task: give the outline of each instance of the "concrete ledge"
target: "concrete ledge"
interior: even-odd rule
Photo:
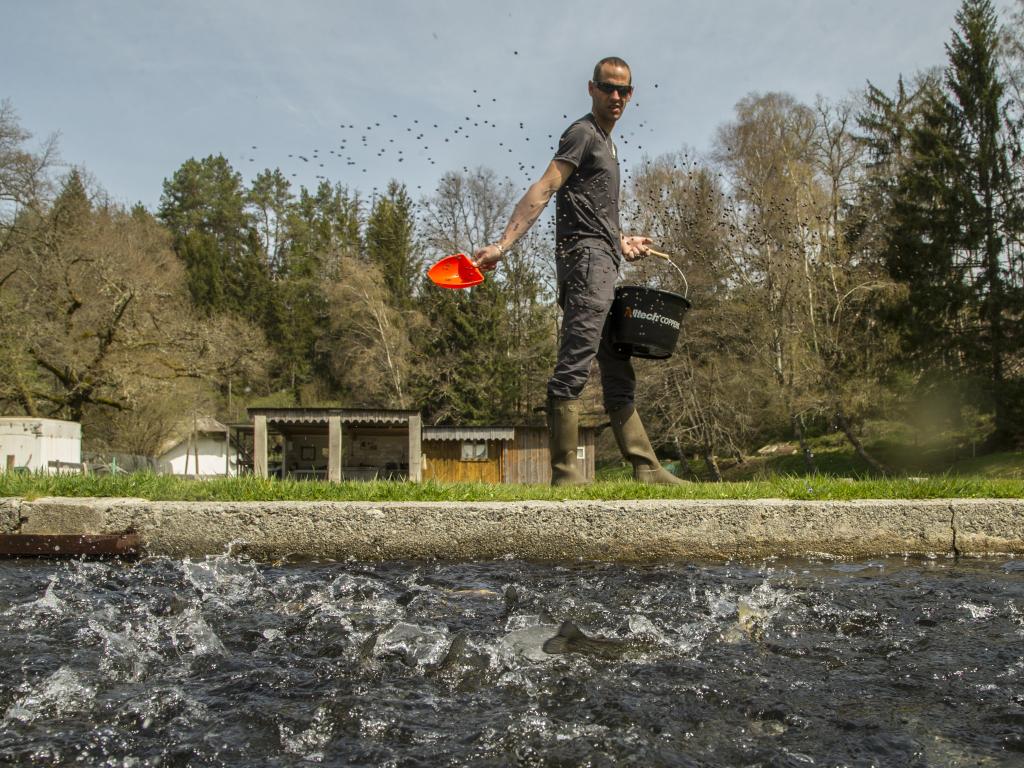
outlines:
[[[18,530],[19,522],[19,511],[23,500],[19,498],[0,498],[0,534],[6,534],[13,533]]]
[[[542,561],[585,560],[644,562],[684,558],[717,560],[816,555],[852,558],[899,554],[967,554],[1024,553],[1024,500],[962,500],[803,502],[783,500],[725,501],[662,500],[468,503],[456,502],[153,502],[137,499],[46,498],[33,501],[0,499],[0,526],[13,519],[17,524],[12,532],[39,534],[116,533],[138,531],[148,554],[181,557],[222,553],[230,549],[264,560],[285,556],[352,558],[363,560],[420,559],[471,560],[510,556]]]
[[[1021,543],[1024,539],[1024,502],[1017,500],[963,500],[955,503],[954,527],[956,535],[955,545],[957,550],[963,553],[975,555],[1022,552]]]

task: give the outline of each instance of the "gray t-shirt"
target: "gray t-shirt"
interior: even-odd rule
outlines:
[[[588,114],[571,124],[562,135],[554,159],[571,163],[576,169],[556,194],[556,251],[564,254],[577,246],[609,248],[617,258],[621,258],[619,211],[619,193],[620,179],[616,148],[609,135],[605,134],[592,115]]]

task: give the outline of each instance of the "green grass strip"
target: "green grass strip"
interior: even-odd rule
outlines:
[[[0,473],[0,497],[21,497],[29,500],[47,496],[82,497],[130,497],[151,500],[196,501],[359,501],[382,502],[415,501],[510,501],[584,499],[607,501],[641,499],[750,499],[773,498],[808,500],[973,498],[1021,498],[1024,494],[1024,479],[990,479],[982,476],[943,475],[912,479],[855,479],[822,475],[810,477],[784,476],[747,482],[693,483],[680,486],[646,486],[630,481],[606,481],[584,486],[552,488],[548,486],[469,483],[348,482],[333,483],[248,477],[199,480],[142,473],[116,476]]]

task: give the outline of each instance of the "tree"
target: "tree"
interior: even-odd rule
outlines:
[[[717,158],[730,174],[735,202],[734,217],[738,242],[729,250],[736,262],[729,276],[738,305],[747,309],[745,327],[752,342],[751,353],[771,371],[775,389],[803,452],[807,472],[817,470],[806,436],[809,420],[831,425],[843,432],[859,455],[878,472],[885,472],[884,466],[868,453],[853,429],[854,422],[867,416],[878,403],[859,394],[878,390],[880,361],[889,351],[875,318],[879,307],[896,289],[875,260],[854,246],[857,218],[850,215],[863,174],[862,146],[853,134],[854,106],[851,102],[830,103],[819,98],[813,110],[782,93],[748,97],[737,104],[737,119],[719,132]]]
[[[1006,74],[1006,79],[1011,95],[1016,121],[1015,132],[1019,135],[1021,118],[1024,118],[1024,0],[1017,0],[1015,9],[1012,13],[1009,21],[1001,31],[1001,41],[1005,55],[1004,61]]]
[[[808,472],[814,471],[813,457],[805,441],[804,418],[817,409],[814,384],[820,373],[808,342],[813,336],[817,305],[816,284],[808,279],[817,248],[810,225],[822,208],[824,192],[816,183],[814,142],[816,126],[814,112],[788,94],[772,93],[764,95],[752,94],[736,104],[736,120],[719,129],[715,157],[731,176],[743,242],[734,253],[737,263],[736,275],[746,296],[747,306],[760,308],[749,326],[759,332],[755,349],[772,374],[777,391],[803,449]]]
[[[341,260],[358,256],[362,249],[361,229],[363,225],[362,201],[357,194],[340,185],[332,186],[326,182],[321,182],[313,193],[302,187],[297,201],[291,206],[287,227],[291,247],[285,265],[287,275],[319,272],[324,277],[334,278],[339,275]]]
[[[187,299],[184,270],[170,248],[166,231],[155,219],[108,205],[93,206],[78,173],[68,175],[55,201],[33,223],[23,225],[24,238],[0,258],[0,271],[9,272],[11,263],[19,265],[0,290],[5,327],[16,331],[4,339],[15,360],[32,365],[0,372],[8,408],[35,415],[82,421],[92,411],[128,412],[141,400],[162,392],[172,397],[175,382],[194,380],[213,388],[233,375],[258,381],[264,361],[261,335],[245,323],[226,318],[204,319],[194,314]]]
[[[49,172],[57,158],[56,136],[48,139],[37,152],[31,152],[23,146],[32,136],[20,126],[14,107],[9,100],[2,100],[0,104],[0,252],[4,249],[22,210],[36,208],[45,201],[49,190]]]
[[[957,27],[947,48],[949,62],[941,84],[927,91],[921,110],[909,133],[909,157],[895,179],[884,255],[890,274],[908,287],[904,314],[908,350],[919,366],[924,381],[935,376],[927,371],[937,367],[968,390],[978,390],[993,412],[994,426],[989,447],[1003,447],[1024,440],[1024,415],[1019,411],[1021,377],[1008,374],[1008,364],[1020,350],[1022,295],[1020,172],[1013,160],[1021,152],[1008,116],[1006,88],[1000,74],[998,32],[995,14],[989,0],[965,0],[956,16]]]
[[[415,373],[414,390],[427,418],[434,423],[487,423],[528,420],[544,399],[546,382],[554,362],[553,315],[544,298],[543,260],[552,261],[540,234],[534,233],[522,240],[484,284],[467,291],[452,291],[426,286],[417,303],[427,322],[413,340],[425,363]],[[422,205],[421,229],[424,250],[434,259],[457,252],[470,253],[499,237],[511,212],[514,192],[509,182],[503,182],[489,169],[479,169],[469,174],[446,174],[436,193]]]
[[[811,345],[820,373],[819,387],[822,406],[828,411],[833,427],[841,431],[862,460],[877,473],[886,473],[890,470],[868,452],[853,429],[852,422],[878,412],[882,401],[878,397],[893,353],[891,337],[877,321],[878,307],[890,302],[899,289],[885,273],[878,259],[853,247],[858,220],[852,213],[864,175],[864,148],[854,131],[856,108],[851,100],[831,103],[819,97],[816,104],[816,127],[814,145],[818,182],[825,191],[823,206],[810,224],[816,250],[806,269],[811,307]]]
[[[189,289],[194,305],[206,313],[232,311],[258,322],[262,321],[269,294],[269,270],[259,251],[259,234],[246,207],[246,194],[241,177],[221,154],[200,160],[190,159],[183,164],[170,180],[165,180],[159,215],[172,233],[174,249],[187,269]]]
[[[679,342],[672,358],[651,363],[635,360],[645,422],[656,443],[670,444],[682,455],[693,452],[702,457],[712,478],[722,479],[716,457],[724,453],[743,455],[756,431],[755,425],[765,425],[769,407],[756,396],[771,388],[752,384],[759,372],[767,373],[752,356],[753,339],[746,336],[747,323],[731,294],[735,283],[730,214],[731,205],[709,166],[681,154],[662,157],[644,166],[634,177],[632,199],[637,211],[634,229],[651,234],[661,248],[671,253],[682,274],[653,257],[636,263],[628,275],[642,284],[687,295],[694,307],[684,316]]]
[[[109,204],[102,193],[89,191],[87,179],[75,168],[63,180],[52,202],[46,195],[51,185],[47,167],[56,153],[55,142],[46,144],[42,155],[32,155],[17,145],[26,139],[6,104],[2,118],[4,195],[9,207],[3,220],[4,246],[0,251],[0,355],[0,401],[7,412],[88,420],[100,410],[108,415],[97,422],[113,440],[125,436],[110,413],[133,414],[139,423],[148,421],[145,404],[162,400],[182,406],[174,384],[186,378],[202,383],[208,392],[217,376],[237,372],[259,379],[259,341],[250,329],[237,325],[218,340],[219,323],[193,323],[187,301],[182,301],[183,275],[169,249],[162,227],[142,208],[127,213]],[[98,430],[90,428],[90,441]]]
[[[392,180],[388,185],[386,193],[374,200],[367,220],[365,245],[367,257],[370,263],[376,265],[395,303],[405,307],[409,307],[420,277],[422,263],[417,256],[414,237],[414,226],[413,207],[404,185]]]
[[[506,417],[527,423],[546,400],[547,382],[555,365],[557,316],[557,309],[548,286],[553,282],[554,261],[553,240],[538,232],[531,232],[504,257],[497,279],[504,303],[503,317],[505,344],[500,350],[505,356],[509,372],[505,387],[507,394]]]
[[[989,0],[965,0],[956,16],[957,28],[946,50],[950,61],[945,80],[949,95],[944,105],[951,121],[952,139],[963,161],[958,166],[958,207],[964,212],[962,247],[970,253],[968,278],[978,315],[977,339],[964,346],[968,358],[984,372],[994,412],[994,431],[989,444],[1002,447],[1024,442],[1024,411],[1019,404],[1023,391],[1018,382],[1010,382],[1007,375],[1008,356],[1020,349],[1022,340],[1020,314],[1024,306],[1021,282],[1021,256],[1006,247],[1023,231],[1019,180],[1012,171],[1011,131],[1006,119],[1006,87],[999,71],[999,34],[996,14]]]
[[[362,407],[414,408],[409,383],[415,357],[410,334],[422,324],[418,313],[395,305],[385,280],[377,267],[350,256],[341,263],[341,278],[328,285],[326,295],[330,321],[329,330],[323,341],[333,377],[344,387],[348,399]]]
[[[853,247],[877,261],[888,246],[887,239],[898,231],[892,219],[899,180],[911,161],[912,155],[911,139],[913,131],[923,118],[926,106],[936,95],[941,84],[939,73],[928,73],[916,78],[909,87],[902,76],[898,79],[895,95],[891,96],[869,82],[862,96],[856,122],[858,129],[855,138],[863,149],[864,166],[863,175],[858,183],[848,225],[848,237],[854,242]]]
[[[268,273],[273,277],[279,276],[284,268],[285,258],[291,244],[292,233],[288,225],[294,201],[294,197],[290,189],[290,184],[280,169],[271,170],[267,169],[256,176],[246,195],[246,203],[251,214],[257,237],[262,260],[266,265]]]

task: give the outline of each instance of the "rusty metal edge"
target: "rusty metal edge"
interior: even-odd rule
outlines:
[[[130,532],[121,534],[0,534],[0,557],[6,558],[17,557],[83,558],[108,558],[135,559],[142,555],[143,547],[141,537],[137,533]]]

